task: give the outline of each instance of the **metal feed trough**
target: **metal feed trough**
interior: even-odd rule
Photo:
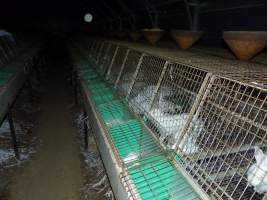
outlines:
[[[264,153],[267,149],[266,133],[267,129],[266,119],[267,105],[266,101],[267,87],[266,81],[267,74],[264,65],[259,65],[252,63],[245,63],[195,54],[192,58],[191,53],[176,54],[177,58],[173,59],[169,56],[160,56],[153,53],[153,49],[149,52],[138,49],[116,44],[108,41],[98,40],[98,46],[115,45],[116,53],[110,54],[106,50],[100,57],[109,57],[108,69],[102,72],[107,80],[111,84],[106,91],[116,92],[116,98],[120,97],[128,105],[144,126],[158,141],[160,145],[160,153],[156,155],[149,153],[145,156],[137,152],[138,156],[130,162],[125,162],[120,176],[124,187],[130,199],[185,199],[191,195],[191,199],[197,198],[210,199],[264,199],[267,182],[267,161]],[[134,119],[125,120],[123,126],[119,120],[111,127],[110,132],[114,131],[114,137],[110,139],[115,145],[117,137],[124,147],[129,146],[129,142],[140,136],[133,133],[131,127],[137,125],[129,123]],[[182,185],[173,177],[174,172],[177,179],[180,175],[187,181],[182,181]],[[96,45],[92,49],[93,55],[97,55],[101,52]],[[144,147],[148,148],[151,143],[144,142]],[[122,157],[118,151],[118,157]]]

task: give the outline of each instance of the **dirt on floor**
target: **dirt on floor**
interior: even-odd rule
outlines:
[[[39,143],[38,149],[31,161],[26,164],[16,168],[4,178],[9,180],[8,188],[2,198],[0,194],[0,199],[11,200],[84,200],[89,199],[94,200],[106,199],[105,194],[111,195],[111,191],[108,182],[103,166],[101,168],[101,160],[96,148],[90,149],[94,144],[93,138],[89,139],[91,144],[88,150],[82,151],[79,136],[79,129],[73,122],[73,95],[70,90],[67,73],[65,73],[68,69],[63,66],[66,65],[65,55],[63,55],[61,50],[56,47],[49,53],[51,54],[47,64],[50,68],[44,91],[43,91],[40,104],[41,112],[36,116],[38,123],[34,131],[38,137]],[[91,166],[92,162],[97,160],[97,166]],[[91,159],[92,154],[94,159]]]

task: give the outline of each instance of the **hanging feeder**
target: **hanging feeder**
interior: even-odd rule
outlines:
[[[257,54],[267,46],[267,31],[227,31],[223,33],[223,38],[224,40],[239,60],[248,60],[255,56]]]
[[[164,35],[165,31],[161,29],[153,28],[155,29],[144,29],[143,32],[144,37],[145,37],[150,44],[155,45],[162,37]]]
[[[171,33],[172,38],[173,38],[180,47],[184,50],[188,49],[192,46],[193,46],[195,42],[196,42],[200,39],[203,34],[203,31],[198,31],[176,30],[172,30]]]
[[[145,5],[148,12],[152,27],[154,28],[150,29],[144,29],[143,32],[142,32],[147,41],[151,44],[154,45],[161,39],[165,32],[165,31],[159,28],[159,12],[154,5],[153,5],[147,0],[145,1]]]

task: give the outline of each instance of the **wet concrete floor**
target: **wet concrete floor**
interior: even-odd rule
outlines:
[[[73,125],[71,113],[69,107],[72,101],[72,97],[69,90],[66,73],[64,73],[65,68],[64,55],[61,55],[61,49],[57,48],[52,45],[52,52],[48,61],[49,69],[48,77],[44,94],[41,103],[42,111],[38,120],[39,124],[36,130],[38,135],[40,136],[41,143],[38,151],[31,162],[28,165],[17,170],[11,182],[10,189],[10,200],[76,200],[80,199],[79,195],[79,191],[83,183],[82,166],[81,159],[79,155],[79,145],[77,141],[77,130]]]

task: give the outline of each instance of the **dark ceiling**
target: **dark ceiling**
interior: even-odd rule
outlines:
[[[244,10],[246,13],[248,9],[252,9],[257,13],[254,8],[267,8],[267,0],[66,0],[28,0],[24,1],[20,0],[7,0],[1,4],[0,13],[0,22],[2,27],[11,29],[30,28],[35,28],[69,30],[75,30],[87,26],[99,29],[117,29],[145,28],[157,26],[167,29],[176,28],[199,29],[199,18],[207,20],[206,15],[211,15],[219,18],[222,13],[236,13]],[[89,25],[84,23],[83,18],[84,14],[89,12],[93,14],[95,20]]]

